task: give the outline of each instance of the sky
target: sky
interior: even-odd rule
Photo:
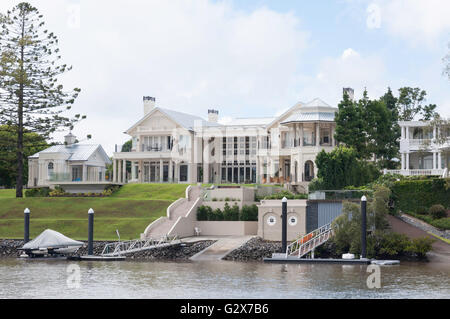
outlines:
[[[157,106],[197,115],[207,118],[207,109],[218,109],[221,121],[226,121],[233,117],[268,117],[278,115],[300,101],[306,103],[318,97],[335,107],[342,97],[342,87],[354,87],[356,99],[360,97],[366,87],[370,98],[377,98],[385,93],[389,86],[397,96],[398,89],[405,86],[418,87],[427,91],[427,103],[437,104],[439,114],[450,118],[450,79],[442,74],[444,66],[443,57],[450,52],[450,0],[324,0],[320,1],[206,0],[29,0],[44,16],[47,28],[58,36],[63,61],[74,68],[60,79],[66,89],[79,87],[82,91],[70,114],[82,113],[88,117],[72,131],[81,140],[89,134],[93,136],[89,143],[101,143],[110,156],[116,144],[120,145],[130,139],[124,132],[143,117],[143,96],[155,97]],[[0,0],[0,12],[4,12],[21,1]],[[62,141],[63,133],[54,135],[55,141]]]

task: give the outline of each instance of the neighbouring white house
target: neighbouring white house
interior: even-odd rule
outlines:
[[[406,176],[416,176],[420,175],[431,176],[440,176],[444,177],[448,176],[448,169],[450,166],[450,129],[446,130],[447,141],[442,144],[436,143],[439,128],[429,129],[430,122],[416,121],[400,121],[399,123],[401,130],[400,150],[401,160],[401,170],[385,170],[385,173],[394,173]]]
[[[68,192],[88,192],[101,191],[105,185],[112,183],[106,180],[105,174],[107,167],[112,162],[100,144],[80,144],[76,143],[76,137],[70,132],[65,138],[65,144],[52,146],[44,150],[33,155],[28,158],[28,187],[53,187],[57,185],[61,186]]]
[[[132,152],[121,152],[120,145],[113,155],[114,182],[121,183],[234,183],[238,184],[249,183],[287,183],[303,187],[317,175],[315,161],[316,156],[321,150],[330,151],[337,145],[334,139],[335,125],[334,118],[338,109],[318,99],[305,103],[299,102],[279,116],[269,117],[236,118],[226,122],[218,120],[219,111],[212,109],[208,111],[208,120],[203,119],[199,116],[175,111],[156,106],[154,97],[144,97],[144,116],[125,132],[132,140]],[[127,163],[131,163],[131,172],[127,172]],[[353,89],[346,89],[352,95]]]

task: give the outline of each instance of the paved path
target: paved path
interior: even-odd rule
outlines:
[[[213,240],[218,240],[214,244],[208,247],[204,250],[189,258],[194,261],[209,261],[220,260],[234,250],[240,247],[256,236],[222,236],[221,237],[217,237]],[[204,239],[202,237],[193,237],[196,238],[202,238],[202,240],[211,240],[211,239],[215,237],[210,237],[205,236]],[[183,241],[187,241],[184,238]]]
[[[436,239],[436,242],[432,244],[433,249],[432,252],[428,253],[430,261],[437,262],[445,262],[450,264],[450,245],[441,240],[440,240],[423,230],[413,226],[407,223],[401,219],[392,215],[388,215],[387,218],[390,225],[393,231],[399,233],[404,234],[411,238],[426,237]]]

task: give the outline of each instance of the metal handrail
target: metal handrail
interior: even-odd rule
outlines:
[[[128,241],[110,243],[106,244],[101,254],[103,256],[119,256],[123,254],[145,250],[163,245],[170,245],[179,238],[176,236],[170,237],[166,235],[159,238],[149,238],[144,240],[140,239]]]
[[[286,252],[286,258],[289,256],[294,254],[298,251],[298,258],[300,258],[315,248],[319,246],[328,240],[332,236],[333,227],[331,223],[329,223],[311,232],[306,235],[299,238],[293,242],[287,247]]]

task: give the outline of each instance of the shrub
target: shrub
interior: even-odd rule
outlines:
[[[404,234],[392,233],[388,233],[381,237],[380,247],[379,251],[379,255],[392,257],[395,256],[402,255],[410,245],[410,241],[408,237]]]
[[[46,187],[42,187],[44,188],[37,188],[27,189],[25,192],[25,196],[28,197],[49,197],[50,191],[51,191],[50,188]]]
[[[215,202],[217,201],[217,198],[212,198],[212,201]]]
[[[211,207],[207,206],[206,205],[206,210],[207,220],[210,221],[215,221],[217,217],[214,213]]]
[[[67,194],[61,187],[57,186],[56,186],[54,190],[52,190],[49,194],[50,197],[61,197],[67,195]]]
[[[229,202],[230,200],[229,196],[228,198],[227,196],[224,200],[225,202]]]
[[[418,206],[415,211],[416,214],[425,215],[429,214],[428,213],[428,209],[424,206]]]
[[[206,206],[199,206],[197,210],[197,220],[200,221],[206,221],[208,219],[207,210]]]
[[[258,207],[254,204],[255,205],[247,206],[248,205],[243,206],[240,217],[241,222],[242,221],[258,221]]]
[[[284,191],[286,190],[280,192],[267,196],[265,196],[264,199],[282,199],[285,197],[288,199],[307,199],[309,195],[305,194],[294,194],[288,191]]]
[[[223,211],[219,208],[218,208],[216,209],[215,209],[213,213],[214,217],[214,220],[219,221],[223,221],[224,219],[224,215]]]
[[[443,218],[447,216],[446,211],[446,210],[443,206],[438,204],[439,205],[434,205],[430,208],[428,212],[433,219],[439,219]]]
[[[239,207],[236,203],[231,207],[227,204],[229,203],[225,203],[223,214],[224,216],[224,220],[229,221],[239,221]]]
[[[409,245],[405,250],[413,254],[419,258],[422,259],[426,257],[426,253],[432,249],[432,244],[436,241],[433,239],[428,237],[425,237],[421,238],[417,238],[413,239]]]

